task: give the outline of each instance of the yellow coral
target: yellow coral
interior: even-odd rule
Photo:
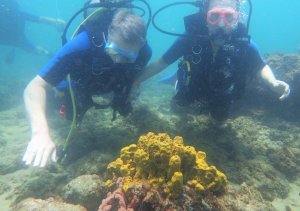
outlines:
[[[116,176],[120,175],[120,169],[123,164],[123,162],[121,158],[116,159],[114,162],[112,162],[110,163],[107,168],[109,174],[110,174],[114,177],[118,177]]]
[[[180,172],[181,170],[181,160],[180,156],[176,155],[174,155],[170,158],[169,162],[168,177],[169,178],[171,178],[175,172]]]
[[[135,152],[137,148],[138,147],[134,144],[132,144],[130,145],[125,147],[121,149],[121,154],[120,158],[125,162],[131,161],[130,160],[132,156]]]
[[[131,167],[130,164],[125,164],[127,165],[122,165],[120,168],[120,173],[122,177],[131,176],[133,176],[135,174],[135,170],[136,168],[135,167]]]
[[[110,179],[115,180],[119,177],[125,177],[123,184],[123,189],[126,193],[132,186],[143,183],[141,181],[147,181],[153,188],[157,189],[161,188],[165,193],[174,198],[179,197],[185,186],[192,188],[196,192],[201,192],[207,190],[216,191],[220,191],[227,185],[227,178],[223,173],[217,170],[215,166],[209,166],[205,160],[206,156],[205,152],[199,151],[197,152],[195,148],[191,146],[185,146],[182,137],[176,136],[173,140],[165,133],[156,134],[152,133],[148,133],[148,134],[139,138],[137,144],[133,144],[123,148],[121,152],[120,158],[108,165],[108,175]]]
[[[171,179],[168,183],[168,186],[170,194],[171,197],[176,198],[179,196],[183,189],[183,176],[182,172],[175,172]]]

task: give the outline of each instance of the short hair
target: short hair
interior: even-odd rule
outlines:
[[[204,0],[204,4],[203,2],[205,10],[208,11],[209,6],[211,1],[214,1],[212,0]],[[234,0],[236,3],[237,10],[239,11],[240,9],[241,2],[240,1],[242,0]]]
[[[108,30],[109,33],[115,33],[115,32],[120,34],[123,41],[127,42],[131,44],[135,44],[144,45],[146,38],[147,28],[142,18],[135,14],[127,10],[121,10],[117,11],[113,18]]]

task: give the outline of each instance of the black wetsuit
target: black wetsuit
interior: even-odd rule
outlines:
[[[184,72],[178,70],[178,92],[174,99],[177,104],[186,105],[196,101],[200,101],[204,100],[208,104],[208,108],[212,116],[217,119],[222,120],[226,119],[232,101],[236,96],[241,94],[245,82],[245,78],[253,76],[265,66],[265,62],[260,55],[255,44],[252,41],[248,43],[242,48],[241,52],[234,53],[234,55],[229,55],[228,51],[221,49],[213,57],[213,52],[210,40],[202,41],[197,47],[201,48],[199,54],[190,52],[193,47],[191,43],[190,36],[183,36],[178,38],[163,56],[163,60],[168,64],[171,64],[181,57],[190,61],[192,68],[190,75],[191,80],[188,86],[184,85],[187,77]],[[190,58],[191,56],[196,58]]]
[[[33,52],[35,51],[35,47],[27,38],[25,34],[25,27],[27,21],[35,22],[39,22],[39,16],[30,13],[22,10],[16,0],[0,0],[0,44],[13,46],[21,48],[27,51]]]
[[[64,46],[46,66],[40,71],[39,75],[50,84],[57,87],[62,90],[66,89],[66,83],[65,79],[68,73],[71,75],[73,87],[76,93],[78,118],[82,118],[86,110],[93,105],[92,98],[93,95],[100,95],[112,92],[114,93],[114,98],[112,108],[122,114],[126,115],[128,112],[126,107],[127,105],[127,98],[132,84],[138,71],[143,69],[143,68],[148,62],[152,54],[150,46],[146,44],[140,51],[137,59],[134,64],[114,64],[110,57],[104,51],[103,46],[98,49],[90,39],[92,37],[85,31],[83,31],[66,44]],[[139,70],[135,70],[137,67]]]

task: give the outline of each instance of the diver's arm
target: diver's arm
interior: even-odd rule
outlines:
[[[65,23],[62,19],[52,18],[53,17],[40,16],[38,22],[39,20],[39,24],[40,23],[51,25],[58,25],[62,23],[64,24]]]
[[[157,74],[166,68],[169,64],[168,64],[164,61],[162,57],[147,66],[146,67],[144,71],[138,76],[137,81],[142,82]]]
[[[173,63],[185,54],[183,53],[186,52],[189,41],[186,36],[180,36],[171,46],[159,59],[152,63],[147,66],[138,77],[137,81],[142,82],[153,76],[157,74],[163,70],[168,66]]]
[[[51,25],[55,27],[59,30],[63,30],[63,29],[65,26],[65,21],[61,19],[57,18],[50,17],[46,16],[40,16],[21,9],[19,9],[19,11],[25,19],[27,21],[43,24]]]
[[[21,18],[24,18],[25,21],[28,21],[43,24],[51,25],[57,28],[57,29],[61,31],[64,29],[65,25],[65,21],[61,19],[57,18],[50,17],[46,16],[40,16],[27,11],[20,8],[17,9],[19,10],[17,10],[20,15]]]
[[[32,132],[33,134],[40,133],[49,133],[48,126],[46,119],[45,113],[46,101],[46,90],[47,90],[49,86],[40,76],[37,76],[29,83],[24,92],[24,100],[27,112],[29,116],[31,125]]]
[[[262,78],[266,85],[268,85],[272,90],[280,95],[279,99],[282,100],[283,100],[289,96],[290,90],[289,86],[286,82],[282,81],[276,79],[269,65],[265,65],[261,70],[260,73],[260,77]]]
[[[50,25],[55,27],[59,30],[62,31],[64,29],[65,25],[65,21],[61,19],[57,18],[48,17],[44,16],[39,16],[36,22],[38,23]]]
[[[43,79],[39,76],[37,76],[29,83],[24,92],[24,99],[25,105],[29,118],[31,127],[32,135],[31,140],[28,145],[27,149],[24,155],[23,160],[27,165],[31,165],[43,167],[46,165],[49,156],[51,156],[53,161],[55,161],[56,153],[55,146],[50,137],[49,133],[49,129],[47,121],[45,112],[46,108],[46,92],[51,86]]]

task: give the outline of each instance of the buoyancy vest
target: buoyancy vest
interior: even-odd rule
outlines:
[[[136,76],[142,69],[145,64],[140,59],[145,51],[146,45],[141,49],[138,57],[135,63],[131,64],[115,64],[107,54],[105,51],[105,37],[107,37],[108,29],[114,15],[115,11],[110,9],[101,9],[101,11],[97,12],[88,19],[85,23],[81,25],[77,33],[84,31],[87,31],[92,47],[90,56],[86,59],[89,61],[84,61],[84,69],[81,71],[75,72],[71,74],[72,83],[74,84],[74,90],[76,98],[77,110],[77,119],[80,121],[87,110],[93,106],[96,108],[106,108],[111,107],[114,112],[114,120],[116,116],[116,112],[126,116],[131,110],[131,104],[128,99],[133,82]],[[113,97],[110,103],[105,105],[100,105],[94,102],[91,96],[104,94],[113,92]]]
[[[228,96],[238,98],[240,97],[244,90],[246,79],[245,69],[242,65],[245,55],[247,46],[250,40],[246,28],[243,24],[239,23],[235,31],[230,36],[226,38],[225,44],[220,48],[215,57],[214,56],[211,40],[206,23],[205,17],[202,13],[198,13],[185,17],[185,26],[187,39],[189,40],[188,45],[188,50],[184,57],[184,61],[179,64],[178,77],[178,90],[179,94],[183,95],[190,101],[198,100],[204,97],[224,97]],[[190,70],[188,72],[186,63],[188,62]]]

